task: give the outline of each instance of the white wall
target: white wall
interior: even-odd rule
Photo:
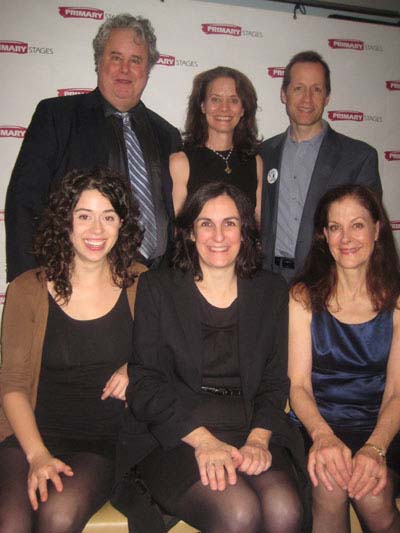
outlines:
[[[323,55],[331,67],[333,90],[327,113],[338,111],[353,112],[346,121],[330,120],[331,125],[340,132],[365,140],[378,149],[385,202],[393,221],[400,221],[400,36],[397,28],[339,21],[310,16],[293,19],[292,14],[258,9],[184,0],[135,0],[115,0],[111,3],[105,0],[59,0],[2,0],[0,23],[0,162],[0,206],[4,204],[6,188],[21,142],[21,133],[8,126],[27,127],[36,104],[40,99],[58,95],[59,90],[69,88],[94,88],[96,84],[91,47],[92,39],[104,18],[125,11],[149,17],[156,30],[160,53],[171,57],[155,67],[143,97],[146,104],[177,126],[182,126],[193,77],[198,72],[219,65],[227,65],[240,69],[250,77],[258,92],[260,109],[258,115],[260,133],[267,138],[287,128],[287,117],[279,99],[280,78],[269,74],[270,67],[283,67],[294,53],[307,49],[315,49]],[[4,228],[0,227],[0,293],[4,293],[5,283]],[[71,7],[78,8],[84,4],[82,16],[71,16]],[[16,47],[10,41],[21,42],[20,50],[27,53],[15,53]],[[226,34],[227,26],[235,26],[234,35]],[[208,25],[217,25],[213,32]]]

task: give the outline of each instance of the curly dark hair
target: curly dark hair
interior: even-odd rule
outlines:
[[[212,182],[204,185],[194,192],[185,202],[175,222],[175,247],[172,262],[173,267],[185,272],[192,271],[196,280],[202,281],[203,277],[196,246],[192,238],[195,222],[206,203],[210,200],[223,195],[229,196],[234,202],[239,212],[241,227],[241,236],[242,240],[235,268],[237,276],[241,278],[251,278],[262,266],[262,256],[258,229],[254,214],[254,209],[246,196],[235,186],[221,182]]]
[[[133,200],[129,186],[125,180],[108,169],[95,169],[91,171],[83,171],[75,170],[67,174],[56,186],[49,196],[49,202],[43,213],[35,239],[34,250],[38,264],[43,268],[47,281],[53,282],[57,300],[68,302],[72,294],[71,275],[74,265],[74,251],[70,238],[73,225],[73,212],[83,191],[88,190],[97,190],[108,199],[121,220],[121,224],[117,241],[108,256],[113,281],[117,286],[125,288],[133,284],[136,275],[132,268],[137,252],[142,240],[143,233],[138,224],[139,211]]]
[[[223,66],[219,66],[213,69],[205,71],[199,74],[194,78],[192,90],[189,100],[187,115],[185,125],[185,131],[183,135],[185,144],[197,146],[204,146],[208,138],[208,125],[204,114],[201,109],[201,106],[205,101],[209,84],[218,78],[225,77],[233,79],[235,83],[237,93],[241,101],[244,111],[243,117],[240,120],[234,131],[233,138],[233,144],[239,155],[243,160],[255,154],[259,143],[258,136],[258,130],[256,121],[257,101],[257,95],[254,87],[250,80],[241,72],[232,68]]]
[[[380,199],[370,188],[362,185],[347,184],[330,190],[323,195],[317,207],[314,218],[314,229],[311,247],[301,274],[294,279],[292,291],[294,298],[304,300],[304,289],[307,289],[306,301],[311,309],[316,312],[325,309],[335,292],[337,283],[337,273],[334,259],[330,252],[323,230],[328,227],[328,217],[330,207],[333,203],[349,197],[354,199],[368,211],[373,221],[379,223],[379,234],[369,261],[366,278],[367,288],[375,311],[395,309],[400,292],[400,264],[389,219]]]
[[[294,65],[298,63],[319,63],[323,67],[325,80],[326,95],[329,96],[331,92],[331,86],[330,69],[328,65],[319,53],[311,50],[300,52],[293,56],[285,68],[282,83],[282,90],[286,93],[291,80],[291,70]]]

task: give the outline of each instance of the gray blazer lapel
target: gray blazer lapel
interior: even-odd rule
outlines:
[[[311,179],[304,206],[296,246],[296,262],[302,265],[311,244],[313,228],[313,220],[316,207],[321,197],[329,187],[328,186],[333,176],[334,170],[340,157],[340,153],[335,142],[333,130],[328,126],[327,132],[322,142],[315,165]]]
[[[286,134],[282,134],[280,141],[275,147],[271,148],[270,152],[265,155],[264,162],[264,176],[262,194],[262,217],[261,222],[263,251],[265,258],[265,267],[271,269],[275,251],[276,231],[278,208],[281,162],[283,147]],[[278,171],[278,179],[273,183],[268,183],[268,174],[272,168]]]

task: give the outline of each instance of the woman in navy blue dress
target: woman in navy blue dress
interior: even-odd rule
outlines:
[[[306,445],[309,449],[308,470],[313,486],[313,532],[350,532],[348,507],[351,500],[365,531],[384,532],[400,532],[400,516],[395,504],[395,488],[400,470],[400,314],[399,306],[400,269],[389,220],[380,202],[368,188],[357,185],[345,185],[327,192],[321,200],[315,214],[312,246],[303,273],[296,279],[291,291],[289,343],[289,374],[291,381],[291,406],[302,428]]]

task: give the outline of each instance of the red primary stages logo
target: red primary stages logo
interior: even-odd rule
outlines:
[[[26,128],[24,127],[12,125],[0,125],[0,138],[9,138],[7,137],[16,138],[23,138],[25,134],[26,130]]]
[[[174,66],[183,67],[197,67],[199,66],[197,61],[190,59],[185,59],[177,58],[174,56],[166,54],[161,54],[156,64],[159,65],[169,67],[176,67]]]
[[[57,95],[60,96],[70,96],[80,94],[86,94],[92,92],[93,89],[87,88],[63,88],[57,90]]]
[[[238,37],[242,35],[242,27],[235,25],[231,25],[211,23],[205,23],[201,25],[203,33],[208,34],[206,35],[213,34],[217,34],[228,35]]]
[[[391,81],[386,81],[386,88],[391,91],[400,91],[400,80],[395,80]]]
[[[283,78],[284,76],[285,67],[268,67],[267,70],[268,76],[272,78]]]
[[[79,7],[71,6],[59,6],[59,14],[64,18],[86,18],[98,20],[104,20],[104,11],[96,8]]]
[[[1,40],[0,43],[0,53],[6,53],[27,54],[28,52],[28,43],[20,41],[11,41]]]
[[[360,122],[364,120],[364,113],[357,111],[344,111],[335,110],[331,111],[328,111],[328,118],[333,121],[348,121],[346,120]]]
[[[5,219],[5,212],[4,210],[0,210],[0,222],[4,221]]]
[[[0,41],[0,53],[32,54],[52,54],[54,53],[52,48],[44,47],[32,46],[28,46],[28,43],[20,41]]]
[[[400,161],[400,150],[396,150],[394,151],[386,151],[384,152],[385,158],[388,161]]]
[[[157,64],[167,66],[175,66],[175,57],[170,55],[164,54],[160,54]]]
[[[343,49],[357,50],[359,51],[364,50],[364,42],[359,40],[347,39],[328,39],[328,43],[331,48],[338,49],[336,48]]]
[[[355,39],[344,39],[332,38],[328,40],[328,44],[331,48],[335,49],[348,50],[363,51],[382,52],[384,51],[383,46],[379,44],[375,44],[367,43],[363,41]]]
[[[232,24],[207,23],[203,23],[201,26],[202,31],[207,35],[226,35],[236,37],[241,37],[260,38],[264,36],[262,32],[249,29],[244,29],[240,26]]]

